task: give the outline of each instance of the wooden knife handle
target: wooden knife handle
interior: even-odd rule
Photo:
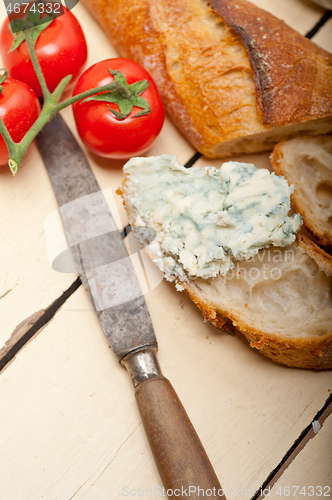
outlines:
[[[189,498],[193,500],[201,500],[202,498],[225,499],[222,488],[207,455],[195,430],[173,387],[167,378],[162,376],[148,379],[137,386],[135,394],[138,406],[147,436],[164,486],[169,498],[175,500]]]

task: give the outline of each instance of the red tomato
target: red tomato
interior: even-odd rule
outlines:
[[[20,142],[23,137],[36,120],[40,112],[40,104],[35,92],[24,83],[8,77],[2,85],[3,89],[0,95],[0,116],[5,124],[10,135],[14,142]],[[0,135],[0,165],[5,165],[9,160],[7,147],[1,133]]]
[[[143,116],[134,117],[137,113],[142,112],[142,108],[134,106],[127,119],[119,120],[107,107],[119,112],[119,106],[114,103],[95,101],[84,102],[80,101],[73,105],[73,110],[78,132],[85,145],[96,154],[107,158],[122,159],[140,155],[149,149],[161,130],[165,114],[163,104],[156,86],[150,74],[137,63],[131,60],[119,58],[102,61],[92,66],[82,74],[77,83],[74,90],[75,95],[95,87],[106,85],[114,80],[108,69],[120,71],[129,85],[142,80],[148,80],[149,86],[139,96],[148,102],[151,108],[150,113]]]
[[[71,12],[66,11],[66,13],[54,19],[52,23],[41,33],[36,42],[35,51],[47,84],[49,91],[53,92],[60,81],[67,75],[73,75],[73,80],[79,75],[87,58],[87,46],[83,32],[77,20]],[[31,62],[27,45],[25,41],[16,49],[9,53],[13,40],[13,36],[8,27],[9,21],[7,17],[0,33],[0,52],[3,62],[4,67],[9,71],[10,76],[24,82],[35,91],[38,96],[42,98],[42,92]]]

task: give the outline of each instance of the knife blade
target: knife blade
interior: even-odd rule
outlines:
[[[136,400],[152,452],[165,489],[169,498],[201,498],[203,492],[211,490],[210,498],[225,499],[222,489],[213,468],[194,428],[171,384],[162,374],[156,353],[158,346],[149,312],[133,266],[123,241],[123,236],[116,226],[107,203],[82,150],[59,113],[46,125],[37,137],[37,144],[49,175],[58,204],[68,240],[76,267],[86,291],[94,307],[100,323],[113,351],[131,376],[135,390]]]

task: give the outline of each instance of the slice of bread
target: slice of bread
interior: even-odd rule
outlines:
[[[240,154],[272,150],[276,142],[304,133],[311,135],[323,134],[332,131],[332,55],[298,33],[276,17],[245,0],[157,0],[132,0],[128,3],[121,0],[82,0],[102,26],[121,56],[133,59],[143,65],[151,74],[155,80],[169,114],[176,125],[196,149],[210,158],[222,158]]]
[[[300,136],[293,139],[279,143],[274,149],[271,158],[272,165],[277,174],[285,177],[290,185],[293,184],[295,188],[291,198],[292,208],[302,215],[305,227],[315,236],[320,244],[332,248],[332,136],[320,136],[316,137]]]
[[[207,321],[219,328],[232,332],[235,328],[245,335],[250,345],[272,360],[289,366],[319,370],[332,368],[332,257],[318,247],[303,235],[298,235],[294,244],[281,248],[273,247],[261,249],[254,258],[239,262],[224,276],[218,275],[210,279],[192,278],[185,282],[178,280],[175,285],[178,290],[184,289],[202,312]],[[138,195],[128,188],[128,173],[117,192],[122,196],[131,225],[134,230],[137,213],[129,199]],[[150,246],[146,248],[152,260],[157,258],[152,251]]]
[[[262,249],[255,258],[248,261],[239,262],[234,271],[230,271],[225,277],[218,277],[207,280],[197,279],[181,284],[190,297],[201,310],[206,319],[217,327],[232,332],[235,327],[244,334],[251,346],[274,361],[289,366],[319,370],[332,368],[332,258],[304,236],[299,234],[296,241],[291,245],[282,249]]]

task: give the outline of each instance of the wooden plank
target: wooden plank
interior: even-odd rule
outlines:
[[[331,17],[332,15],[332,11],[326,11],[319,21],[318,22],[306,35],[307,38],[309,39],[313,39],[313,38],[318,32],[327,22]]]
[[[10,363],[21,349],[25,347],[26,343],[28,342],[43,329],[48,322],[51,321],[59,309],[65,302],[77,289],[81,284],[80,278],[77,278],[69,288],[46,309],[42,309],[36,312],[22,322],[16,327],[11,336],[0,350],[0,371]]]
[[[44,220],[57,207],[55,198],[51,189],[48,177],[35,146],[33,144],[19,173],[15,179],[6,167],[2,169],[0,187],[0,211],[1,215],[0,250],[1,257],[0,270],[1,275],[0,286],[0,315],[2,319],[0,329],[0,348],[4,345],[17,325],[39,310],[47,307],[66,289],[77,279],[75,275],[56,273],[51,267],[47,252],[44,235]]]
[[[314,36],[312,40],[318,45],[326,50],[330,52],[332,51],[332,18],[330,18],[320,29],[316,35]]]
[[[0,374],[0,426],[2,433],[0,452],[0,474],[1,494],[5,500],[35,498],[87,500],[123,498],[126,486],[136,490],[156,487],[160,483],[136,409],[130,380],[108,348],[106,340],[84,291],[81,286],[40,334],[19,353],[15,361]],[[165,374],[170,378],[200,435],[228,497],[235,497],[230,491],[239,489],[256,491],[324,403],[329,394],[330,372],[316,373],[279,366],[251,349],[241,335],[229,336],[204,323],[201,314],[185,294],[176,292],[172,284],[163,282],[146,296],[160,346],[159,358]],[[7,265],[10,269],[0,304],[6,322],[4,341],[18,323],[51,302],[53,292],[66,276],[57,274],[50,269],[42,237],[43,219],[55,208],[55,201],[43,166],[36,149],[32,148],[20,174],[14,182],[24,179],[6,194],[4,189],[2,211],[8,219],[2,230],[7,242]],[[309,30],[320,17],[322,11],[306,1],[294,0],[265,1],[265,7],[277,14],[303,33]],[[114,55],[113,49],[103,33],[79,4],[74,10],[86,33],[90,50],[89,64]],[[195,153],[168,120],[161,135],[148,154],[175,153],[183,163]],[[89,161],[102,188],[116,189],[122,180],[122,162],[110,162],[88,154]],[[254,155],[241,158],[263,167],[269,165],[268,155]],[[67,109],[62,114],[76,135],[71,111]],[[306,471],[296,470],[296,481],[306,483]],[[23,287],[9,291],[16,282],[11,277],[15,272]],[[45,287],[44,295],[39,292],[38,284]],[[313,450],[313,459],[317,459],[319,449]],[[121,211],[121,200],[117,198],[118,207]],[[24,210],[17,211],[18,202]]]
[[[223,485],[229,490],[233,487],[238,488],[251,488],[252,492],[262,483],[261,479],[269,473],[279,462],[302,430],[304,423],[310,421],[307,413],[307,419],[299,418],[300,414],[304,417],[306,407],[309,399],[313,398],[319,386],[314,384],[301,402],[296,398],[284,399],[289,387],[292,383],[292,369],[289,378],[280,388],[279,383],[279,375],[275,377],[275,384],[270,390],[275,395],[280,404],[275,407],[271,400],[267,401],[265,391],[257,397],[257,408],[264,406],[277,413],[279,405],[281,409],[281,415],[271,422],[271,415],[264,415],[260,421],[260,426],[254,418],[259,418],[259,414],[253,412],[249,418],[247,405],[242,415],[237,421],[231,433],[229,423],[235,415],[225,414],[224,407],[221,411],[217,402],[214,415],[217,422],[220,414],[224,415],[227,423],[227,432],[221,436],[214,431],[215,440],[220,443],[219,448],[228,442],[231,449],[237,448],[243,452],[235,455],[236,459],[229,459],[227,455],[227,469],[226,473],[221,466],[223,460],[216,458],[216,465],[219,476]],[[304,34],[311,29],[321,17],[324,10],[308,2],[287,2],[287,8],[282,8],[282,3],[278,2],[269,2],[269,10],[283,19],[294,28]],[[94,498],[102,495],[112,477],[104,473],[93,486],[86,485],[87,489],[78,493],[78,498]],[[238,161],[252,161],[255,165],[265,168],[271,168],[268,154],[238,157]],[[153,291],[156,294],[160,293],[168,313],[173,314],[170,305],[170,300],[166,300],[166,293],[173,285],[163,284]],[[312,400],[312,410],[316,409],[325,402],[327,396],[328,376],[322,382],[324,387],[321,394],[315,401]],[[162,336],[168,339],[171,346],[173,338],[170,338],[168,330],[161,319],[159,328],[157,328],[158,338]],[[240,426],[245,420],[247,429],[256,429],[246,442],[247,449],[243,448],[245,433],[241,433]],[[149,308],[153,315],[158,314],[161,309],[161,301],[156,300],[154,307],[154,299],[148,299]],[[189,340],[196,341],[197,337],[191,338],[196,325],[186,323],[185,330]],[[197,164],[204,165],[210,164],[220,166],[221,160],[212,161],[202,158]],[[134,489],[147,484],[139,478],[133,485]],[[186,305],[200,322],[199,313],[189,306],[185,297]],[[286,424],[290,425],[292,429],[280,428],[280,418]],[[104,170],[105,174],[100,182],[105,186],[107,183],[107,174]],[[218,377],[224,381],[228,381],[228,376],[224,372]],[[204,430],[203,418],[201,414],[198,426]],[[203,333],[207,327],[209,333],[211,328],[201,323],[200,327]],[[258,385],[262,388],[255,376],[251,387]],[[95,174],[99,181],[101,172],[95,168]],[[188,401],[190,408],[194,413],[194,406],[192,401]],[[260,2],[260,7],[267,8],[266,3]],[[248,467],[248,459],[249,455],[253,461]],[[209,373],[207,365],[203,373]],[[211,398],[215,403],[215,395],[211,394]],[[200,384],[196,377],[196,387]],[[250,386],[246,389],[252,394]],[[266,448],[261,446],[265,440]],[[209,363],[213,363],[209,354]],[[149,482],[148,486],[152,486],[154,482]],[[294,410],[297,417],[292,416]],[[207,431],[206,439],[210,438]],[[274,435],[271,438],[271,428]],[[167,148],[164,152],[171,152]],[[221,393],[216,388],[217,394]],[[132,448],[130,443],[128,450]],[[189,360],[192,355],[188,354]],[[233,440],[236,435],[238,439]],[[171,290],[171,294],[176,294]],[[214,336],[219,334],[214,332]],[[282,367],[277,368],[282,371]],[[200,403],[205,404],[200,399]],[[239,454],[243,458],[242,462]]]
[[[122,487],[138,488],[153,488],[160,483],[140,422],[129,377],[119,366],[108,345],[82,286],[68,300],[53,320],[17,357],[16,361],[1,373],[0,382],[2,444],[0,448],[0,461],[5,465],[0,472],[0,485],[9,498],[72,498],[76,499],[122,498]],[[225,490],[250,489],[256,491],[328,397],[331,379],[329,371],[317,373],[278,366],[249,347],[240,336],[230,336],[203,322],[200,313],[185,294],[175,292],[172,284],[164,282],[146,296],[160,345],[159,358],[165,375],[169,377],[183,402],[203,442]]]
[[[318,22],[326,10],[322,7],[319,6],[310,0],[249,0],[259,7],[270,12],[277,17],[285,21],[290,26],[299,32],[304,35]]]
[[[303,431],[284,456],[280,463],[277,466],[269,475],[251,500],[260,500],[269,494],[273,487],[274,494],[280,494],[276,492],[280,486],[274,487],[275,485],[288,468],[298,456],[302,451],[307,445],[309,441],[315,437],[325,423],[326,419],[332,414],[332,396],[330,395],[323,407],[319,410],[313,419]],[[322,484],[325,482],[322,476],[321,478]],[[279,496],[282,496],[283,490]],[[296,496],[296,492],[294,492],[294,496]],[[300,473],[300,479],[302,477]]]
[[[332,418],[331,414],[320,428],[316,423],[315,432],[312,427],[310,439],[303,450],[283,473],[271,490],[270,496],[271,500],[279,500],[285,497],[299,499],[310,498],[331,498],[332,494],[332,473],[331,469],[332,457],[331,439],[332,437]]]

